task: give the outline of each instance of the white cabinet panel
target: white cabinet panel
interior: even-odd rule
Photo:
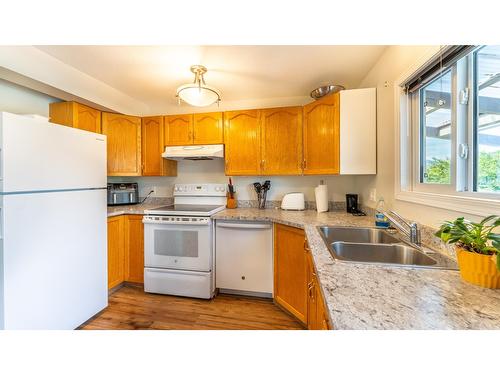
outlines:
[[[376,146],[377,142],[376,125],[376,88],[364,88],[366,89],[344,90],[340,92],[340,174],[347,175],[353,175],[376,174],[377,160]]]

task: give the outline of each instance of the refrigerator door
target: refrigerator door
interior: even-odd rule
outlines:
[[[46,191],[106,187],[106,137],[103,135],[54,124],[38,119],[0,112],[0,176],[2,187],[0,191],[5,193],[18,192]]]
[[[2,236],[0,252],[0,265],[3,261],[3,291],[3,303],[3,322],[0,322],[0,328],[11,329],[74,329],[107,306],[108,297],[107,282],[107,245],[106,190],[88,190],[84,191],[50,192],[46,193],[4,195],[1,199]]]

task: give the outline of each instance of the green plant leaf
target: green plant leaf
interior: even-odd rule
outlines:
[[[497,217],[497,215],[491,215],[486,217],[478,224],[482,225],[486,224],[488,221],[492,220],[492,219]]]

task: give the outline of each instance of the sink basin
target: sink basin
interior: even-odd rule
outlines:
[[[333,256],[339,260],[357,262],[394,264],[401,265],[424,266],[432,266],[438,264],[435,260],[421,252],[409,246],[403,244],[359,243],[335,242],[330,247]]]
[[[324,226],[319,228],[320,232],[327,243],[327,245],[340,241],[344,242],[367,243],[378,243],[385,244],[400,243],[401,241],[387,233],[385,229],[368,228],[348,227]]]
[[[333,257],[340,261],[409,266],[448,268],[415,247],[408,244],[388,233],[386,229],[355,227],[329,226],[322,226],[318,228],[321,235]]]

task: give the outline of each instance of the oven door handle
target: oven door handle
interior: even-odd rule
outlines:
[[[216,226],[220,228],[241,229],[269,229],[271,228],[271,224],[265,223],[266,224],[258,223],[253,224],[251,223],[230,223],[224,222],[222,223],[218,222]]]
[[[178,221],[156,220],[149,218],[146,216],[144,216],[142,221],[144,225],[145,224],[166,225],[176,226],[175,225],[199,226],[210,226],[211,223],[210,220],[204,221]]]

